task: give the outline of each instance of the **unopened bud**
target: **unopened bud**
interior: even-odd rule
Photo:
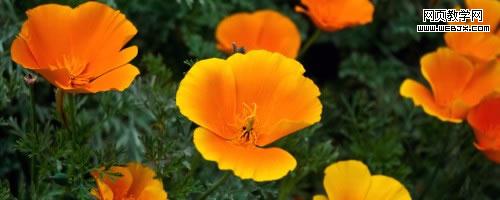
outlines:
[[[31,85],[35,84],[36,80],[37,80],[37,76],[30,74],[26,74],[28,75],[24,76],[24,81],[25,81],[27,85]]]

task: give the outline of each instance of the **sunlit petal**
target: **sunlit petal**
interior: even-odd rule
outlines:
[[[371,177],[371,184],[367,194],[365,200],[411,200],[411,196],[405,187],[398,181],[390,177],[381,175],[375,175]]]
[[[197,149],[206,160],[215,161],[221,170],[232,170],[236,176],[238,176],[243,179],[252,179],[256,181],[268,181],[280,179],[291,171],[296,168],[296,160],[287,152],[278,148],[260,148],[253,146],[244,146],[233,143],[217,136],[213,133],[203,128],[197,128],[194,132],[194,142]]]
[[[327,167],[325,170],[324,186],[329,198],[329,199],[336,200],[348,199],[351,200],[364,200],[369,189],[371,182],[371,175],[369,170],[366,165],[359,161],[350,160],[348,161],[343,161],[337,162]]]

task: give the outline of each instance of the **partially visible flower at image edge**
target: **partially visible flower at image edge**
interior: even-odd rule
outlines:
[[[500,56],[500,31],[497,26],[500,22],[500,1],[496,0],[465,0],[468,9],[483,9],[483,22],[466,22],[468,23],[460,22],[453,22],[452,24],[482,25],[490,25],[490,32],[447,32],[444,36],[447,46],[460,54],[468,56],[477,61],[486,62],[496,59]]]
[[[301,4],[295,7],[296,12],[307,14],[318,29],[328,32],[332,32],[351,27],[368,24],[373,21],[374,6],[372,2],[368,0],[301,0]]]
[[[430,90],[420,83],[411,79],[407,79],[401,84],[400,91],[401,96],[412,99],[416,106],[422,106],[425,112],[430,115],[438,118],[443,121],[458,123],[465,119],[468,111],[479,103],[483,98],[500,89],[500,66],[498,62],[478,63],[473,63],[465,57],[447,48],[439,48],[437,51],[426,54],[421,59],[421,71],[425,79],[429,82]]]
[[[183,115],[201,127],[195,129],[193,139],[196,148],[206,160],[216,161],[220,170],[232,170],[235,175],[243,179],[252,179],[256,181],[268,181],[280,179],[296,167],[296,159],[286,151],[280,148],[267,146],[277,140],[320,121],[321,117],[322,107],[319,97],[320,91],[313,81],[303,76],[305,71],[302,65],[294,59],[288,58],[280,54],[262,50],[254,50],[245,54],[235,53],[226,60],[214,58],[199,61],[189,70],[181,82],[176,95],[176,103]]]
[[[148,167],[139,163],[132,162],[124,166],[114,166],[105,171],[103,167],[90,173],[95,179],[97,187],[91,190],[91,195],[100,200],[125,200],[129,199],[142,200],[163,200],[167,199],[167,194],[164,190],[162,182],[158,179],[156,179],[156,173]]]
[[[252,13],[242,12],[233,14],[224,18],[217,26],[215,34],[217,41],[217,48],[222,51],[228,54],[234,53],[234,46],[241,48],[243,48],[248,51],[261,49],[280,53],[291,58],[295,58],[297,56],[301,42],[300,34],[294,22],[284,15],[274,10],[260,10]]]
[[[476,148],[483,152],[489,159],[499,164],[500,164],[500,96],[496,95],[492,95],[491,97],[487,98],[483,101],[477,106],[473,109],[472,109],[468,115],[467,120],[469,124],[474,130],[476,140],[475,144]]]
[[[323,195],[315,195],[312,200],[378,200],[382,199],[399,200],[411,200],[411,196],[405,187],[400,182],[393,178],[382,175],[371,175],[371,174],[367,166],[362,162],[354,160],[349,160],[347,161],[340,161],[332,164],[325,169],[325,175],[323,183],[327,194],[327,196]]]
[[[104,4],[89,0],[73,9],[68,6],[53,4],[45,4],[26,11],[28,17],[22,26],[21,31],[13,42],[11,48],[12,60],[27,69],[37,72],[53,85],[67,92],[82,93],[93,93],[111,90],[117,90],[121,91],[127,88],[139,73],[138,69],[129,62],[139,53],[136,46],[129,47],[122,50],[123,46],[138,32],[135,26],[121,13]]]

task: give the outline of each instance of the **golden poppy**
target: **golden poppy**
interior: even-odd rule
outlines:
[[[490,25],[490,32],[447,32],[444,36],[447,46],[461,54],[465,55],[480,61],[490,61],[496,58],[500,55],[500,39],[499,35],[495,33],[498,25],[500,22],[500,1],[494,0],[465,0],[468,9],[483,9],[483,22],[467,22],[466,25]],[[456,24],[464,24],[464,22],[453,23]]]
[[[295,58],[297,56],[301,42],[300,34],[294,23],[287,17],[273,10],[261,10],[251,13],[242,12],[234,14],[223,19],[218,25],[216,29],[217,48],[225,53],[230,54],[234,51],[234,46],[238,47],[242,47],[246,50],[257,50],[261,49],[280,53],[291,58]]]
[[[486,99],[473,109],[469,112],[467,119],[469,124],[473,127],[476,139],[476,143],[475,144],[476,148],[483,152],[489,159],[497,163],[500,163],[500,96],[497,96]]]
[[[296,6],[295,10],[300,13],[304,13],[310,17],[315,26],[324,31],[331,32],[354,26],[363,25],[371,22],[373,18],[374,6],[369,0],[301,0],[301,5]]]
[[[123,167],[119,166],[114,166],[107,170],[106,171],[102,168],[91,173],[95,180],[97,187],[91,190],[91,194],[99,200],[124,200],[128,199],[145,200],[163,200],[167,199],[167,193],[164,191],[162,182],[155,178],[156,174],[152,169],[139,163],[130,163]]]
[[[182,114],[200,126],[194,132],[194,143],[196,148],[206,160],[215,161],[221,170],[231,170],[242,179],[252,179],[256,181],[266,181],[279,179],[296,167],[296,161],[292,155],[280,148],[266,146],[277,140],[299,130],[318,122],[321,117],[322,106],[319,100],[320,91],[313,81],[303,76],[305,70],[299,62],[280,54],[262,50],[255,50],[244,54],[236,53],[225,60],[213,58],[197,62],[187,73],[181,82],[176,95],[176,102]]]
[[[68,92],[91,93],[115,89],[121,91],[127,88],[140,72],[136,67],[128,63],[137,55],[137,46],[121,49],[138,31],[131,22],[126,19],[124,15],[104,4],[93,1],[88,1],[73,9],[68,6],[53,4],[41,5],[26,12],[28,18],[24,23],[18,36],[13,42],[11,48],[12,60],[26,68],[34,71],[40,74],[55,86]]]
[[[315,195],[312,200],[378,200],[382,199],[399,200],[411,200],[411,196],[404,186],[398,181],[390,177],[382,175],[372,175],[366,165],[359,161],[353,160],[346,161],[340,161],[332,164],[325,169],[325,175],[323,183],[327,194],[327,196],[323,195]]]
[[[400,93],[403,97],[411,98],[416,106],[422,106],[426,113],[436,117],[443,121],[459,123],[465,118],[468,111],[482,100],[486,96],[499,89],[500,85],[500,65],[496,62],[492,62],[485,64],[473,64],[470,60],[447,48],[439,48],[437,51],[429,53],[422,57],[420,61],[422,74],[431,86],[431,91],[416,81],[409,79],[405,80],[401,86]]]

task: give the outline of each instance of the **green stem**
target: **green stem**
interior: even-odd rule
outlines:
[[[35,86],[34,81],[30,83],[28,83],[28,85],[30,93],[30,114],[31,134],[33,134],[35,138],[35,143],[38,143],[38,134],[37,132],[38,130],[36,122],[36,109]],[[31,199],[37,199],[38,189],[38,173],[35,169],[35,165],[37,164],[37,157],[39,152],[37,150],[36,152],[32,152],[32,154],[30,162],[30,170],[31,182],[30,180]],[[30,74],[29,76],[27,77],[32,78]]]
[[[76,96],[73,94],[66,93],[68,94],[66,95],[70,95],[69,100],[69,107],[70,123],[72,130],[73,133],[77,130],[76,127],[76,117],[75,101]],[[73,136],[75,135],[71,135]]]
[[[226,172],[223,176],[218,179],[213,185],[198,198],[198,200],[203,200],[205,199],[213,192],[219,187],[223,184],[230,175],[231,174]]]
[[[302,47],[299,53],[299,56],[297,57],[302,57],[305,52],[307,52],[307,51],[314,42],[318,39],[321,34],[321,30],[320,29],[316,29],[312,36],[310,37],[309,38],[306,42]]]
[[[35,93],[34,84],[33,84],[29,86],[30,90],[31,106],[31,124],[32,132],[36,134],[36,110]]]
[[[37,142],[38,144],[38,137],[36,123],[36,111],[35,90],[35,84],[29,84],[30,96],[30,110],[30,117],[31,129],[31,133],[34,134],[36,144]],[[33,199],[37,199],[37,178],[37,174],[35,171],[35,166],[37,162],[37,153],[34,153],[31,158],[30,167],[30,172],[31,178],[30,182],[31,186],[31,198]]]
[[[60,117],[63,125],[68,131],[69,129],[69,128],[67,116],[65,112],[64,111],[64,99],[65,93],[63,90],[58,88],[56,91],[56,110]]]

